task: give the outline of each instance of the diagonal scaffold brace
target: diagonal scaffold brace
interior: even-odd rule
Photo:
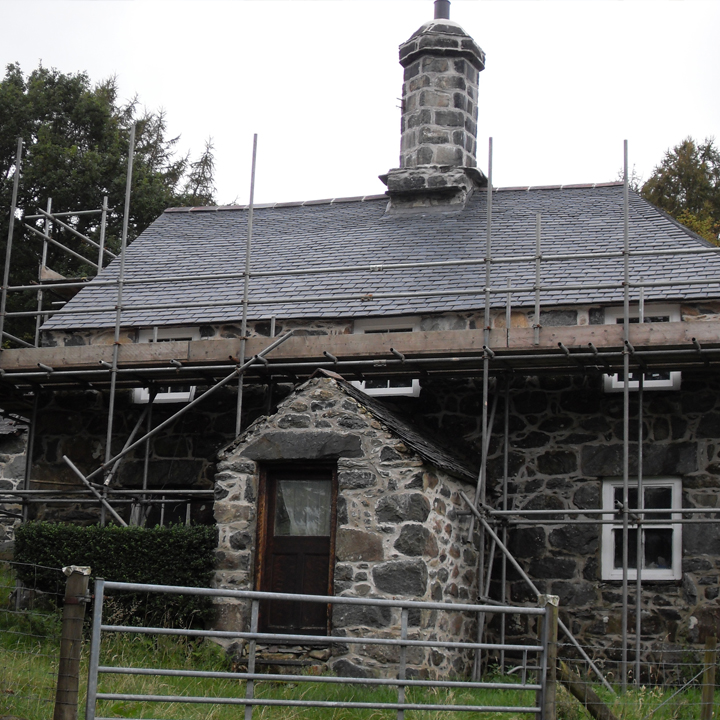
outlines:
[[[473,502],[462,490],[460,494],[474,515],[488,533],[498,549],[502,552],[517,571],[528,586],[538,597],[542,594],[505,545],[487,521],[483,513],[477,508]],[[561,629],[602,683],[608,690],[614,694],[614,690],[602,674],[599,669],[575,638],[562,620],[558,618],[558,627]]]
[[[276,340],[259,353],[237,367],[228,375],[191,402],[186,405],[136,441],[126,445],[121,451],[87,476],[82,473],[67,456],[63,456],[64,461],[83,482],[98,498],[105,508],[109,510],[115,519],[125,526],[126,524],[109,505],[106,499],[101,496],[90,481],[93,478],[111,468],[124,456],[150,439],[175,421],[182,415],[192,409],[211,394],[223,387],[242,374],[252,365],[261,361],[269,353],[290,338],[294,334],[291,330]]]

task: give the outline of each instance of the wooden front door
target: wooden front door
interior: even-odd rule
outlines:
[[[261,550],[259,565],[260,578],[257,585],[262,591],[298,594],[328,595],[332,593],[332,582],[336,494],[335,468],[326,465],[310,466],[271,466],[265,470],[263,500],[261,514],[259,546]],[[328,605],[287,601],[273,601],[262,604],[260,622],[263,632],[314,634],[324,635],[328,630]]]

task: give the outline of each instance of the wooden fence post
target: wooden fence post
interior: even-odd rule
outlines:
[[[715,673],[716,655],[717,637],[711,636],[706,639],[704,661],[704,667],[702,687],[701,710],[700,720],[712,720],[713,716],[715,687]]]
[[[556,702],[557,686],[557,650],[558,628],[558,615],[559,597],[554,595],[539,595],[538,600],[538,605],[546,609],[546,613],[542,628],[541,637],[547,645],[545,681],[543,689],[538,692],[538,698],[541,711],[539,716],[541,720],[557,720],[557,706]]]
[[[67,577],[63,609],[59,667],[53,720],[76,720],[78,711],[79,677],[83,622],[86,608],[89,580],[91,571],[89,567],[70,566],[62,569]]]
[[[561,659],[558,663],[558,678],[561,683],[565,685],[570,692],[585,708],[591,716],[597,720],[619,720],[594,691],[587,677],[583,679],[569,669]]]

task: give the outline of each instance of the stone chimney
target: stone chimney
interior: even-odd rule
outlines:
[[[485,68],[485,54],[470,36],[456,23],[449,19],[449,0],[435,0],[435,19],[424,24],[400,48],[400,63],[405,68],[403,85],[400,168],[391,169],[388,174],[380,177],[387,186],[390,199],[389,210],[455,206],[463,207],[475,187],[487,186],[487,178],[476,167],[477,135],[477,93],[479,72]]]

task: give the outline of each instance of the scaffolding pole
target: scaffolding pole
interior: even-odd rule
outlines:
[[[503,475],[502,498],[502,507],[505,512],[508,508],[509,442],[509,412],[510,390],[510,379],[508,375],[505,382],[504,405],[504,419],[503,430],[504,434],[503,451]],[[507,560],[505,554],[501,552],[501,566],[500,599],[501,604],[506,604]],[[506,622],[504,613],[501,617],[500,638],[501,645],[505,643]],[[503,524],[501,531],[501,543],[507,547],[507,525]],[[501,649],[500,662],[500,670],[504,673],[505,661],[505,651]]]
[[[85,478],[89,480],[106,471],[118,460],[157,434],[190,410],[194,408],[211,394],[235,379],[237,375],[243,372],[293,335],[291,330],[266,347],[264,351],[246,361],[243,365],[237,366],[235,370],[206,391],[165,420],[143,436],[126,447],[94,471]]]
[[[250,273],[250,279],[269,278],[284,276],[346,274],[362,272],[384,272],[417,269],[435,269],[484,265],[487,259],[483,257],[474,259],[422,262],[370,264],[350,266],[308,267],[288,270],[266,271],[258,270]],[[125,278],[125,286],[156,284],[235,280],[244,280],[245,273],[228,272],[191,275],[172,275]],[[701,248],[645,251],[629,250],[629,257],[659,257],[695,255],[712,255],[720,252],[720,247],[699,247]],[[543,263],[590,259],[623,259],[623,251],[612,252],[570,253],[559,255],[543,254],[540,259]],[[629,282],[631,288],[652,288],[718,285],[720,280],[712,281],[705,279],[686,280],[668,279],[669,280]],[[536,254],[528,256],[492,257],[492,264],[496,266],[507,264],[530,264],[539,260]],[[585,283],[581,285],[562,285],[563,289],[581,290],[586,289],[620,289],[624,286],[620,283]],[[508,291],[534,293],[538,284],[490,288],[491,294],[500,294]],[[53,284],[56,289],[69,289],[86,287],[87,282],[69,282]],[[12,285],[7,288],[10,292],[36,291],[38,286],[34,285]],[[113,287],[117,280],[98,280],[93,282],[93,288]],[[540,285],[540,290],[554,291],[558,288],[553,285]],[[466,293],[479,295],[485,293],[485,287]],[[96,312],[108,312],[114,308],[109,306]],[[182,302],[173,307],[187,307]],[[456,290],[446,294],[458,295]],[[26,219],[40,216],[25,216]],[[43,233],[38,232],[40,237],[44,237]],[[80,256],[84,262],[89,262]]]
[[[47,212],[40,210],[41,216],[45,218],[49,223],[51,221],[56,223],[62,228],[66,230],[84,242],[99,250],[100,255],[96,266],[100,271],[102,268],[104,254],[107,255],[111,260],[117,258],[115,254],[105,248],[102,242],[96,242],[89,237],[76,230],[70,225],[58,219],[58,214],[53,214],[48,210]],[[103,208],[100,210],[87,211],[86,214],[104,213],[106,204],[107,198],[104,198]],[[101,234],[102,232],[102,219],[101,221]]]
[[[491,136],[488,141],[488,169],[486,211],[485,267],[484,336],[484,347],[482,384],[481,435],[481,464],[475,498],[475,503],[485,502],[485,480],[487,456],[488,425],[489,375],[489,354],[491,319],[490,294],[488,290],[490,286],[492,251],[491,247],[492,235],[492,201],[493,187],[492,180],[493,140]],[[481,525],[479,535],[478,574],[478,595],[482,592],[485,573],[485,531]],[[481,674],[482,658],[481,652],[477,651],[474,658],[473,679],[478,680]],[[484,632],[484,618],[478,618],[477,637],[477,642],[482,642],[482,636]],[[468,538],[471,542],[474,532],[474,516],[471,520]]]
[[[541,594],[540,591],[520,565],[509,550],[502,542],[487,521],[481,512],[464,492],[460,491],[460,495],[469,507],[473,514],[487,531],[498,547],[504,554],[526,584],[538,598]],[[589,666],[607,689],[614,693],[611,686],[591,659],[577,641],[562,620],[558,620],[558,625],[585,659]]]
[[[8,234],[6,248],[5,266],[4,268],[2,290],[0,298],[0,353],[2,352],[3,340],[5,336],[4,328],[5,320],[8,315],[7,310],[7,295],[8,291],[14,229],[19,181],[21,170],[23,142],[22,138],[18,138],[17,144],[15,166],[12,195],[9,218]]]
[[[38,314],[36,318],[35,339],[35,346],[40,347],[40,329],[43,317],[40,313],[43,308],[43,298],[44,294],[42,289],[43,271],[47,264],[48,242],[44,238],[40,264],[38,270],[38,278],[39,286],[37,292],[37,304]],[[52,227],[50,223],[49,217],[45,216],[45,233],[49,238]],[[47,203],[47,214],[51,213],[52,207],[52,198],[48,198]]]
[[[103,268],[103,260],[105,252],[105,246],[107,222],[107,214],[109,209],[108,204],[108,196],[104,196],[101,211],[101,220],[98,253],[98,276]]]
[[[245,254],[245,267],[243,287],[241,335],[239,361],[241,365],[245,362],[249,301],[249,291],[251,260],[252,234],[253,230],[254,198],[257,149],[257,134],[253,135],[253,143],[250,189],[247,232]],[[244,383],[244,374],[239,374],[238,381],[235,434],[236,438],[240,435],[242,426],[242,414]]]
[[[636,616],[635,633],[636,647],[635,670],[635,685],[640,688],[640,661],[642,645],[642,626],[641,622],[642,606],[642,569],[644,558],[644,533],[642,524],[644,504],[643,473],[643,397],[644,375],[641,371],[639,375],[638,396],[638,455],[637,460],[638,470],[637,491],[638,495],[637,506],[636,543]],[[643,322],[642,311],[639,322]]]
[[[377,366],[380,358],[344,360],[275,361],[263,366],[263,377],[273,374],[278,376],[307,375],[322,367],[350,373],[360,371],[381,375],[434,374],[477,375],[477,364],[485,359],[486,353],[479,355],[412,357],[413,370],[408,372],[408,360],[382,357],[382,367]],[[622,350],[599,350],[593,346],[593,351],[549,351],[530,354],[496,351],[489,358],[490,365],[495,364],[494,374],[504,374],[509,370],[534,375],[552,373],[582,373],[591,372],[599,374],[623,371],[625,354]],[[0,371],[3,380],[17,385],[31,387],[33,383],[42,382],[47,386],[68,388],[80,385],[87,387],[90,380],[94,383],[109,382],[111,364],[107,363],[104,369],[88,369],[68,370],[43,366],[38,370]],[[235,361],[229,358],[224,364],[175,366],[170,363],[163,366],[119,367],[117,371],[118,380],[125,383],[124,387],[144,387],[143,376],[159,376],[165,383],[182,382],[177,380],[177,375],[185,375],[184,383],[193,378],[203,382],[210,375],[226,371]],[[654,366],[682,370],[701,365],[707,368],[709,362],[717,363],[720,358],[720,348],[697,348],[697,344],[688,344],[688,348],[668,350],[640,350],[633,348],[633,367],[639,367],[644,360],[655,361]]]
[[[116,393],[121,324],[123,309],[122,305],[123,299],[123,287],[129,220],[135,138],[135,124],[130,127],[130,136],[128,146],[128,154],[124,211],[121,240],[120,263],[117,285],[117,300],[115,320],[113,353],[112,366],[110,370],[111,380],[109,400],[105,455],[105,467],[109,466],[112,455],[112,439]],[[104,510],[106,506],[103,502],[101,514],[101,525],[104,525],[105,518]]]
[[[372,292],[370,298],[367,291],[310,297],[304,296],[271,296],[247,301],[250,306],[301,305],[331,303],[340,301],[357,302],[370,307],[379,301],[400,299],[421,300],[454,297],[474,297],[488,292],[492,295],[504,295],[508,292],[528,294],[528,300],[519,303],[517,307],[532,307],[531,295],[537,287],[534,283],[529,285],[508,286],[459,290]],[[123,309],[125,313],[170,309],[189,309],[234,308],[241,307],[242,303],[235,300],[137,304],[126,304]],[[653,282],[629,283],[631,289],[649,288],[677,288],[683,286],[701,286],[705,291],[709,286],[720,285],[720,280],[697,279],[693,280],[668,280]],[[622,282],[563,284],[560,289],[565,292],[595,290],[611,291],[623,288]],[[116,305],[101,305],[88,308],[63,308],[63,315],[81,314],[86,315],[115,313]],[[38,310],[5,313],[7,318],[36,317]],[[540,285],[540,291],[558,292],[558,285]],[[42,310],[39,315],[55,315],[58,310]],[[707,292],[697,296],[698,302],[707,299]],[[73,286],[73,283],[55,285],[57,289]],[[100,287],[99,283],[93,282],[92,288]],[[669,301],[679,301],[679,298],[669,298]],[[110,326],[101,324],[94,329]],[[29,286],[34,292],[37,286]],[[501,308],[503,303],[499,303],[496,307]],[[16,290],[15,285],[8,290]],[[28,286],[16,286],[23,289]]]
[[[541,301],[540,297],[541,285],[541,265],[542,261],[541,238],[541,213],[536,213],[536,247],[535,270],[535,287],[534,322],[533,326],[534,334],[534,344],[539,346],[540,340],[540,315]]]
[[[623,360],[624,364],[623,407],[623,517],[622,536],[623,540],[622,561],[622,602],[621,633],[622,637],[621,660],[622,690],[627,691],[628,649],[628,572],[629,528],[629,416],[630,357],[628,346],[630,342],[629,329],[630,322],[629,317],[629,228],[628,219],[629,211],[628,188],[628,164],[627,139],[624,143],[623,223],[624,256],[623,263],[624,285],[624,335],[625,347]]]
[[[23,483],[23,489],[27,491],[30,489],[32,466],[34,451],[39,403],[39,390],[36,388],[33,398],[33,402],[31,419],[28,428],[28,439],[27,443]],[[23,522],[28,521],[28,510],[27,499],[23,495],[22,516]]]

